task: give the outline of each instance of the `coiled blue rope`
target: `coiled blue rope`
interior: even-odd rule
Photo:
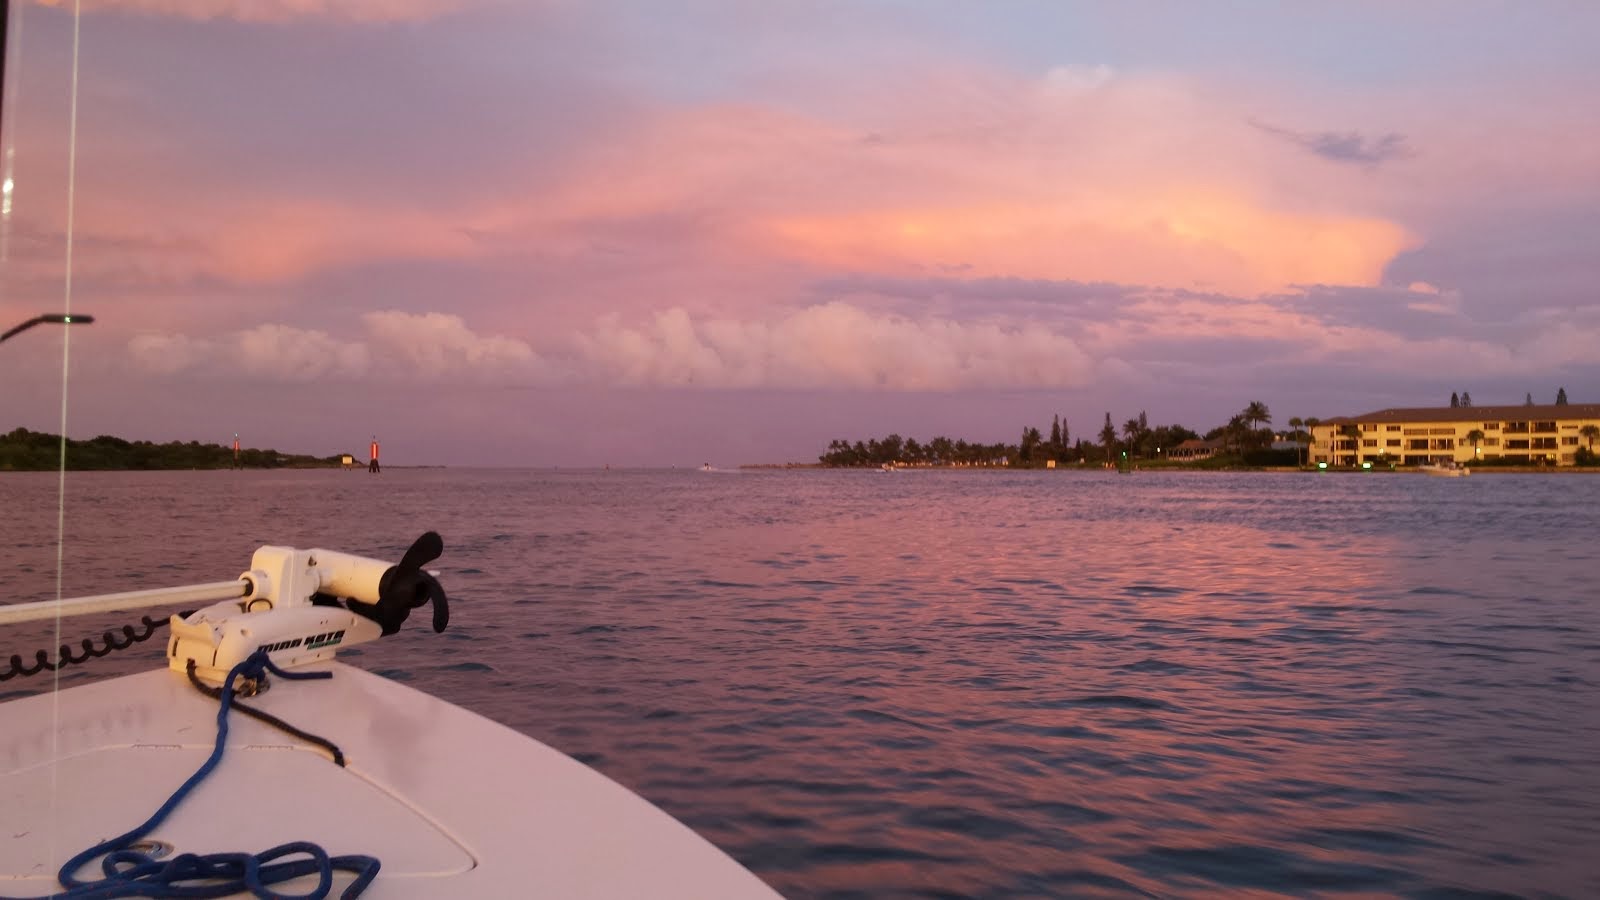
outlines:
[[[261,678],[267,671],[286,679],[330,678],[331,672],[289,673],[273,665],[265,652],[260,650],[230,670],[221,692],[215,746],[210,756],[146,822],[127,832],[89,848],[65,862],[57,876],[65,891],[42,898],[0,898],[6,900],[106,900],[125,897],[175,898],[217,898],[247,892],[262,900],[324,900],[331,889],[333,870],[356,872],[356,878],[340,895],[343,900],[357,898],[374,879],[380,867],[379,859],[361,854],[330,857],[322,847],[310,842],[291,842],[257,853],[181,854],[163,863],[129,846],[156,828],[215,768],[222,758],[228,731],[228,715],[234,695],[234,685],[239,678]],[[317,887],[304,894],[279,894],[268,886],[313,873],[318,875]],[[103,880],[87,881],[76,879],[72,873],[102,854]],[[305,858],[277,861],[298,854]]]

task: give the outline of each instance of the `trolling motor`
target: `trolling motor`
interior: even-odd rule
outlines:
[[[232,668],[258,650],[266,650],[273,663],[284,668],[332,658],[338,649],[397,633],[413,609],[432,603],[432,629],[442,633],[448,624],[448,602],[441,584],[424,566],[443,554],[442,538],[431,530],[417,539],[397,564],[335,551],[264,546],[253,553],[250,570],[239,575],[243,594],[198,610],[185,617],[172,616],[168,650],[169,668],[182,673],[193,659],[198,677],[220,685]]]

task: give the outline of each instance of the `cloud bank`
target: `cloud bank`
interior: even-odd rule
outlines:
[[[801,310],[770,322],[708,319],[697,322],[681,307],[661,312],[645,325],[627,326],[612,317],[575,341],[579,359],[595,377],[622,385],[725,388],[852,389],[903,391],[1061,388],[1087,382],[1092,366],[1075,341],[1036,325],[1024,327],[870,313],[852,305],[834,302]]]
[[[158,332],[138,335],[127,345],[131,361],[141,370],[156,375],[243,375],[284,382],[311,382],[329,378],[479,382],[534,386],[568,383],[620,387],[734,389],[925,391],[1061,388],[1086,383],[1093,366],[1074,340],[1042,327],[877,314],[836,301],[803,309],[769,320],[696,317],[676,306],[635,324],[611,315],[540,353],[524,340],[474,332],[458,315],[377,311],[362,316],[362,334],[349,338],[278,324],[264,324],[214,339]]]
[[[210,377],[244,376],[279,382],[312,382],[327,379],[397,379],[410,381],[497,380],[540,382],[546,373],[540,357],[525,343],[508,337],[476,335],[459,316],[436,313],[418,315],[392,311],[379,311],[362,315],[363,336],[339,338],[323,331],[269,323],[211,338],[169,333],[147,333],[134,336],[127,346],[133,365],[149,373],[167,376],[195,374]]]

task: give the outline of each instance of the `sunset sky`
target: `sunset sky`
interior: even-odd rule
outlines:
[[[505,465],[699,465],[815,459],[831,439],[903,434],[1004,442],[1060,413],[1078,438],[1137,415],[1205,431],[1259,399],[1276,421],[1441,403],[1463,389],[1479,404],[1600,398],[1600,3],[1588,2],[1067,2],[1063,0],[684,0],[83,0],[75,129],[72,120],[72,3],[14,3],[4,131],[10,178],[0,327],[65,305],[71,211],[71,308],[99,321],[72,332],[68,433],[227,442],[320,454],[359,450],[376,433],[388,462]],[[58,327],[6,343],[0,361],[0,428],[60,429],[62,337]]]

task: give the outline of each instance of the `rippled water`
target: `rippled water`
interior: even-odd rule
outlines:
[[[262,542],[395,556],[425,528],[445,535],[444,580],[454,599],[452,629],[441,637],[420,626],[346,657],[485,714],[577,756],[659,803],[792,897],[1400,894],[1419,897],[1600,895],[1600,477],[1491,475],[1462,480],[1402,475],[749,471],[736,473],[392,470],[379,477],[338,472],[85,473],[68,476],[64,589],[67,595],[233,577]],[[55,592],[56,475],[0,475],[0,601],[39,600]],[[158,650],[79,668],[69,682],[148,667]],[[0,655],[33,649],[43,630],[0,628]]]

